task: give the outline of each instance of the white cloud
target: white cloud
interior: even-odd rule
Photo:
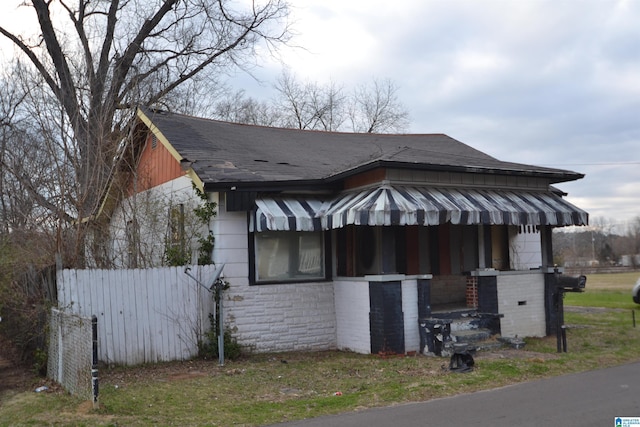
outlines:
[[[443,132],[503,160],[552,166],[586,173],[585,179],[559,186],[569,194],[569,200],[598,216],[623,220],[640,215],[640,132],[638,113],[640,109],[640,1],[492,0],[307,0],[293,3],[296,36],[292,43],[305,48],[283,49],[282,58],[300,78],[324,82],[331,80],[349,86],[377,77],[393,79],[400,87],[400,97],[410,110],[412,132]],[[264,69],[254,71],[264,86],[239,78],[235,82],[244,86],[250,94],[263,93],[281,71],[281,63],[264,58]],[[6,3],[19,4],[19,0],[3,0],[0,15],[7,9]]]

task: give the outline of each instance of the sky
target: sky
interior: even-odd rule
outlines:
[[[291,0],[294,36],[289,47],[281,48],[278,59],[266,54],[259,59],[260,67],[253,70],[254,79],[241,74],[231,82],[254,97],[272,97],[271,87],[283,70],[282,61],[298,79],[326,83],[331,81],[350,87],[377,79],[391,79],[398,87],[398,97],[410,113],[410,133],[444,133],[501,160],[566,169],[586,174],[582,180],[556,185],[568,194],[567,200],[589,212],[591,220],[601,218],[621,226],[640,215],[640,0],[398,0]],[[0,18],[11,7],[2,0]]]
[[[398,96],[410,113],[410,133],[444,133],[501,160],[566,169],[586,174],[582,180],[556,185],[568,194],[567,199],[591,215],[622,225],[640,215],[640,1],[566,0],[445,0],[307,0],[294,2],[294,43],[306,49],[292,48],[281,52],[282,59],[299,78],[322,82],[334,81],[353,86],[376,78],[391,79],[399,86]],[[255,72],[260,81],[273,82],[283,66],[274,59]],[[257,84],[252,88],[259,93],[264,84]]]

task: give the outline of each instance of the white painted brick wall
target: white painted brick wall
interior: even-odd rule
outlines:
[[[334,282],[335,304],[335,310],[337,333],[337,348],[366,354],[371,353],[370,327],[369,316],[370,309],[369,288],[369,283],[364,281],[346,280],[336,279]]]
[[[369,282],[356,279],[335,279],[334,284],[337,330],[337,347],[342,350],[347,350],[367,354],[371,352],[370,309]],[[419,351],[420,342],[418,318],[418,301],[417,283],[414,279],[402,281],[402,308],[404,316],[405,351]]]
[[[218,203],[217,214],[210,225],[215,237],[213,260],[217,265],[225,263],[223,276],[230,284],[230,289],[225,292],[224,304],[225,326],[231,328],[233,335],[240,343],[258,352],[304,350],[322,350],[338,348],[368,354],[371,348],[369,318],[369,284],[365,281],[339,279],[334,282],[249,286],[248,232],[246,212],[227,212],[224,202],[217,193],[212,193],[209,200]],[[415,281],[410,280],[402,282],[403,304],[405,328],[405,346],[407,351],[419,351],[419,337],[417,305],[417,287]],[[190,196],[192,191],[181,179],[163,189],[172,194],[182,192]]]
[[[505,316],[501,319],[501,335],[507,337],[543,337],[546,333],[544,302],[544,274],[532,272],[528,274],[502,274],[497,277],[498,311]]]
[[[407,352],[420,350],[420,340],[418,318],[418,300],[417,283],[415,279],[413,280],[404,280],[402,283],[402,305],[404,316],[405,350]]]
[[[275,285],[258,285],[238,284],[232,279],[228,279],[231,285],[224,301],[226,323],[239,343],[257,352],[315,350],[324,350],[336,348],[336,326],[332,283],[314,283]]]
[[[252,351],[261,352],[301,350],[324,350],[336,348],[336,320],[334,302],[333,284],[329,282],[294,284],[249,285],[247,216],[245,212],[226,212],[224,201],[216,199],[218,206],[218,213],[211,226],[216,238],[213,258],[216,264],[225,263],[223,274],[225,279],[230,283],[230,288],[225,292],[224,307],[226,325],[241,345],[248,346]]]

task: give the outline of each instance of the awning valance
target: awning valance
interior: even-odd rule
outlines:
[[[250,231],[256,231],[260,232],[269,230],[276,231],[318,231],[322,229],[320,217],[318,215],[322,207],[323,201],[313,198],[297,197],[264,197],[256,199],[256,210],[250,214]]]
[[[338,228],[349,225],[435,225],[447,223],[463,225],[483,224],[492,225],[551,225],[555,226],[586,225],[588,221],[588,214],[551,192],[515,191],[488,189],[471,189],[400,187],[383,186],[378,188],[341,195],[329,204],[324,204],[320,214],[324,230]]]
[[[588,214],[552,192],[524,191],[489,189],[472,189],[390,186],[386,185],[366,190],[343,193],[328,201],[298,198],[263,198],[256,201],[257,209],[252,218],[252,231],[277,230],[291,230],[304,231],[336,229],[349,225],[387,226],[392,225],[435,225],[447,223],[463,225],[485,224],[490,225],[549,225],[553,226],[586,225],[588,221]]]

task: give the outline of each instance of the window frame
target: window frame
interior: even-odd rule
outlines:
[[[289,284],[303,283],[326,282],[331,280],[332,274],[332,252],[331,233],[327,231],[268,231],[268,233],[303,233],[320,234],[322,243],[323,271],[322,276],[306,279],[298,277],[298,278],[270,280],[258,280],[256,271],[257,267],[257,250],[256,237],[260,232],[248,232],[249,274],[249,285],[256,285]],[[292,263],[291,253],[289,253],[289,262]]]

